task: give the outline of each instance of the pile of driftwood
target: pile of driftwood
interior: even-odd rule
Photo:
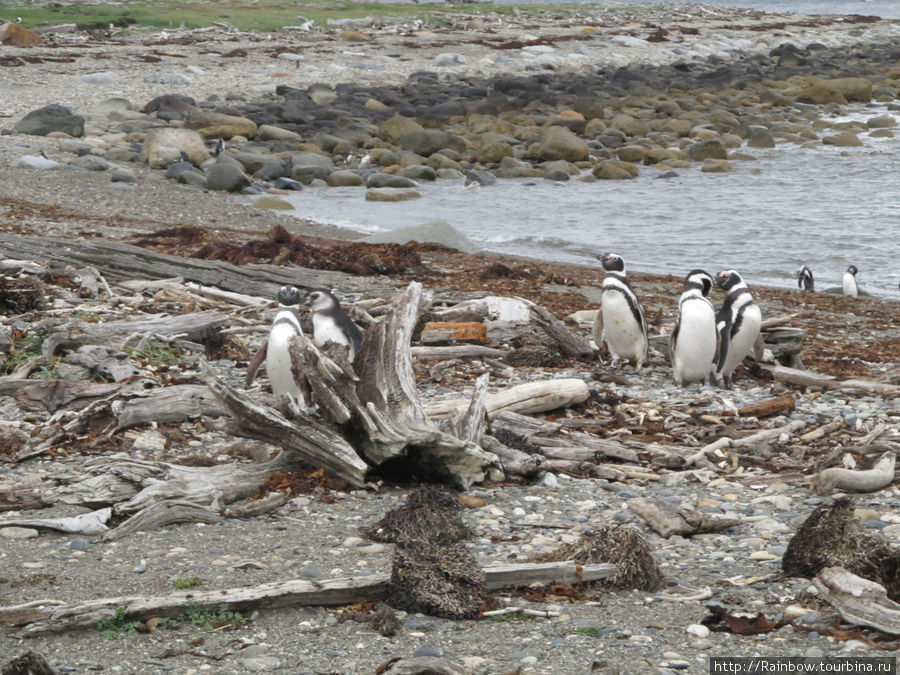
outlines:
[[[307,380],[318,410],[285,416],[264,392],[237,389],[204,363],[230,348],[240,361],[249,355],[245,337],[263,334],[274,291],[286,281],[312,288],[334,280],[319,272],[286,273],[283,268],[176,259],[117,243],[115,256],[104,267],[87,248],[55,249],[53,265],[18,259],[0,260],[4,281],[0,299],[16,314],[17,328],[0,330],[10,349],[30,331],[41,337],[41,351],[0,378],[0,395],[12,396],[20,408],[45,416],[38,424],[0,424],[0,449],[11,462],[58,454],[73,443],[98,447],[130,428],[152,422],[168,426],[199,418],[229,417],[235,434],[256,440],[259,462],[197,467],[111,454],[88,459],[77,478],[38,486],[19,485],[0,491],[0,510],[24,510],[60,503],[100,509],[73,519],[31,519],[17,522],[115,539],[136,531],[178,522],[216,522],[223,517],[251,516],[285,503],[281,494],[250,500],[273,474],[303,465],[321,467],[355,487],[386,477],[411,477],[466,486],[489,479],[536,477],[546,472],[619,481],[656,481],[668,473],[703,482],[720,473],[738,479],[806,482],[810,463],[823,469],[810,483],[816,492],[876,490],[893,482],[895,453],[877,443],[884,425],[862,436],[836,420],[812,428],[798,420],[772,425],[768,420],[793,408],[795,397],[788,392],[740,409],[712,393],[662,403],[619,396],[602,383],[618,375],[597,368],[594,345],[545,309],[523,298],[485,297],[435,307],[417,282],[391,300],[363,298],[350,311],[366,328],[363,346],[352,366],[338,349],[320,348],[302,336],[291,346],[295,371]],[[597,386],[580,377],[540,379],[490,391],[492,374],[508,378],[518,341],[530,359],[548,351],[595,374]],[[253,593],[252,600],[235,591],[234,605],[281,597],[333,603],[379,596],[381,579],[361,585],[353,580],[337,580],[333,597],[295,581]],[[719,530],[735,525],[641,499],[633,509],[663,536]],[[824,377],[780,365],[761,366],[775,380],[804,387],[896,394],[897,386]],[[190,378],[163,377],[129,355],[153,348],[177,348],[200,372]],[[450,370],[460,373],[472,384],[460,399],[423,402],[419,384]],[[798,365],[800,336],[780,319],[769,322],[766,347]],[[137,613],[145,600],[116,598],[58,616],[59,626],[86,625],[125,601]],[[857,455],[882,455],[867,472],[833,467],[850,444]],[[34,369],[53,364],[83,372],[83,379],[31,378]],[[188,277],[136,281],[131,275],[176,267]],[[26,623],[49,621],[46,609],[40,615],[25,613]],[[57,295],[61,308],[47,308],[47,294]],[[107,530],[107,520],[124,521]],[[553,411],[551,419],[532,416]]]

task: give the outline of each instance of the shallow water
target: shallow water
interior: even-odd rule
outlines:
[[[493,186],[465,190],[461,181],[423,182],[419,190],[423,198],[397,203],[366,202],[364,188],[309,188],[288,197],[300,216],[361,231],[372,232],[444,219],[487,250],[551,260],[596,265],[595,254],[612,250],[624,256],[631,270],[681,275],[698,266],[712,272],[730,268],[740,270],[749,283],[795,287],[795,270],[807,263],[815,274],[817,290],[840,285],[842,273],[852,263],[858,268],[861,287],[880,296],[900,298],[900,182],[897,178],[900,139],[865,139],[866,147],[841,149],[825,146],[805,150],[791,143],[767,150],[751,150],[757,161],[733,161],[734,170],[727,174],[706,174],[695,168],[679,170],[676,178],[660,179],[658,170],[644,167],[634,180],[556,183],[537,179],[501,179]],[[879,107],[861,116],[868,117],[885,112]]]

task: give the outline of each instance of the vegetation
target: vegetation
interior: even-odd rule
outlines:
[[[112,639],[121,633],[132,634],[136,633],[137,629],[141,622],[134,620],[126,620],[125,617],[128,610],[124,607],[117,607],[114,616],[109,618],[98,621],[97,628],[106,639]]]
[[[221,604],[214,607],[201,607],[193,603],[188,603],[183,612],[176,617],[161,619],[159,625],[168,628],[177,628],[186,623],[208,631],[222,628],[228,626],[238,626],[246,620],[242,614],[231,610],[227,604]]]
[[[518,611],[508,613],[485,617],[488,620],[496,622],[532,622],[540,620],[543,617]]]
[[[14,332],[11,349],[9,353],[0,364],[0,376],[12,374],[29,360],[40,355],[43,341],[42,337],[33,334],[27,335],[19,335]],[[57,375],[55,365],[44,363],[32,370],[32,376],[37,377],[51,378]]]
[[[174,347],[159,347],[152,344],[140,349],[132,348],[125,348],[125,352],[133,359],[141,362],[150,366],[174,366],[182,363],[184,359],[184,355],[181,349]]]
[[[200,586],[204,584],[204,581],[198,577],[190,577],[184,578],[174,579],[172,583],[175,588],[181,590],[188,589]]]
[[[35,2],[0,0],[0,17],[7,19],[21,17],[23,25],[30,28],[65,23],[72,23],[105,27],[111,24],[119,27],[137,25],[164,29],[204,27],[221,21],[241,30],[271,31],[298,24],[298,15],[324,26],[329,19],[360,18],[370,16],[377,18],[391,16],[409,19],[417,18],[426,22],[438,24],[445,22],[450,14],[460,11],[458,7],[441,2],[416,4],[409,2],[348,2],[337,0],[314,0],[296,3],[285,0],[223,0],[215,2],[203,2],[196,0],[134,0],[124,3],[98,4]],[[514,9],[513,5],[495,5],[491,3],[465,4],[464,11],[468,13],[490,12],[509,15]],[[557,5],[550,7],[529,5],[518,8],[521,13],[552,11],[556,14],[568,12],[575,6]]]

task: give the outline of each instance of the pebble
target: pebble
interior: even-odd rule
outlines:
[[[39,536],[39,531],[32,528],[13,526],[0,528],[0,537],[8,539],[24,539],[35,538]]]
[[[710,633],[710,629],[702,624],[691,624],[686,628],[686,632],[691,635],[703,639],[709,637]]]

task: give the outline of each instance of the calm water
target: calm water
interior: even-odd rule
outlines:
[[[705,174],[694,168],[678,171],[677,178],[659,179],[657,171],[645,167],[636,180],[556,183],[542,180],[509,179],[475,190],[463,188],[461,180],[421,184],[421,199],[397,203],[365,202],[363,188],[308,188],[290,198],[301,216],[358,230],[371,232],[444,219],[485,249],[543,259],[597,265],[595,254],[612,249],[624,256],[631,270],[682,275],[695,266],[713,271],[738,268],[749,282],[788,287],[795,285],[794,271],[803,263],[814,270],[817,289],[840,285],[841,275],[850,263],[857,266],[860,285],[878,295],[900,298],[900,182],[897,178],[900,139],[865,139],[866,147],[802,149],[793,144],[752,151],[758,161],[736,161],[730,174]],[[865,118],[885,113],[883,108],[872,108],[858,116]]]

